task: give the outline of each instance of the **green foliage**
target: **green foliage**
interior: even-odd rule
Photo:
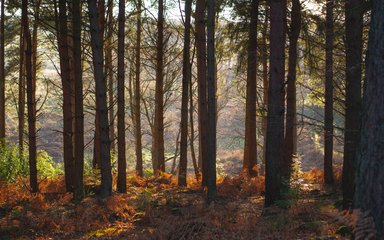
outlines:
[[[300,196],[300,190],[299,186],[295,185],[291,185],[288,180],[282,180],[281,197],[281,199],[277,201],[276,200],[276,205],[280,207],[280,208],[287,209],[291,208],[292,206],[296,204]]]
[[[53,160],[51,156],[49,156],[47,152],[42,150],[39,150],[37,154],[37,168],[39,176],[45,177],[48,178],[52,178],[58,176],[58,175],[63,173],[63,169],[62,164],[56,164]]]

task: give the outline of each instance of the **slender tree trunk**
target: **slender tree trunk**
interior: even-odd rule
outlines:
[[[356,166],[355,156],[359,134],[360,125],[361,103],[361,78],[362,71],[361,67],[362,59],[362,40],[363,18],[362,1],[358,0],[348,0],[345,5],[346,25],[346,94],[345,105],[346,109],[345,114],[344,156],[343,163],[342,191],[343,189],[343,207],[347,208],[351,207],[353,201],[355,185],[355,164]]]
[[[84,173],[84,123],[83,100],[83,88],[81,54],[81,4],[80,0],[72,0],[72,23],[73,27],[72,31],[74,54],[74,59],[75,93],[75,140],[74,144],[75,156],[75,167],[74,200],[81,200],[84,196],[83,171]]]
[[[157,56],[156,60],[157,64],[156,69],[155,109],[154,125],[154,129],[153,138],[154,138],[153,145],[153,156],[155,175],[159,171],[165,171],[164,152],[164,115],[164,99],[163,101],[164,89],[163,82],[164,78],[163,71],[164,63],[163,56],[164,34],[163,30],[164,24],[164,6],[163,0],[159,0],[158,3],[157,36]]]
[[[334,182],[333,177],[333,112],[333,46],[334,42],[333,13],[334,3],[332,0],[328,0],[326,4],[326,68],[325,91],[325,99],[324,120],[325,124],[324,129],[324,183],[327,185],[333,185]]]
[[[119,3],[118,28],[118,91],[118,140],[118,173],[117,188],[119,192],[126,193],[126,168],[125,135],[125,78],[125,66],[124,62],[125,54],[125,0],[120,0]]]
[[[192,72],[189,81],[189,96],[190,106],[189,111],[190,131],[191,131],[190,136],[190,146],[191,156],[193,164],[196,181],[199,181],[199,172],[198,165],[195,152],[194,142],[195,138],[194,121],[194,116],[193,118],[194,112],[193,92]],[[193,64],[189,63],[191,65],[190,68],[191,69],[192,69],[192,65]]]
[[[205,12],[206,0],[196,0],[196,38],[197,60],[197,68],[198,90],[198,118],[199,140],[199,170],[202,174],[202,185],[206,187],[206,174],[207,152],[207,110],[207,70],[206,35],[206,25]]]
[[[216,70],[215,47],[215,17],[216,13],[215,9],[216,5],[216,0],[207,1],[207,93],[208,105],[207,136],[207,180],[207,203],[209,204],[216,199],[216,85]]]
[[[376,229],[376,238],[371,239],[384,239],[384,160],[384,143],[383,139],[384,133],[384,126],[383,122],[384,116],[384,68],[384,40],[384,5],[383,1],[372,0],[372,16],[369,37],[366,71],[366,83],[364,87],[364,96],[362,114],[361,118],[362,122],[360,134],[360,141],[356,156],[357,160],[356,199],[356,207],[373,218]],[[366,228],[371,226],[364,225]]]
[[[25,42],[24,31],[23,26],[21,26],[20,31],[20,41],[19,62],[19,75],[18,108],[18,135],[19,151],[19,155],[22,157],[24,153],[24,127],[25,123],[24,119],[25,111],[25,84],[26,86],[25,79]]]
[[[22,0],[22,23],[26,40],[25,57],[26,55],[26,68],[27,90],[27,95],[28,117],[28,131],[29,153],[29,160],[30,182],[31,192],[38,192],[37,171],[37,165],[36,161],[37,157],[36,144],[36,116],[35,93],[35,87],[33,83],[32,62],[32,41],[30,32],[29,28],[28,13],[28,0]]]
[[[92,53],[93,57],[94,75],[96,86],[96,110],[99,114],[100,141],[101,145],[100,150],[100,154],[101,162],[100,166],[101,172],[101,186],[100,193],[103,198],[112,194],[112,177],[111,172],[110,149],[109,130],[108,113],[105,78],[103,71],[103,53],[102,40],[98,24],[98,11],[96,3],[96,0],[88,0],[88,6],[90,23],[91,41]]]
[[[72,91],[72,85],[70,76],[71,72],[69,56],[68,34],[67,19],[67,9],[65,0],[59,0],[59,14],[56,19],[57,23],[57,39],[59,47],[60,65],[61,75],[63,94],[63,144],[64,162],[64,166],[66,189],[69,192],[73,191],[74,183],[74,159],[73,124],[74,118],[72,110],[73,103],[72,101],[72,97],[74,94]]]
[[[269,83],[268,106],[267,136],[266,155],[266,185],[265,206],[269,206],[280,198],[280,186],[281,182],[280,175],[280,167],[279,165],[283,156],[284,128],[284,96],[285,48],[286,29],[285,25],[286,17],[286,0],[269,0],[270,8],[270,66]]]
[[[286,124],[284,146],[284,156],[282,160],[281,167],[281,175],[287,180],[289,180],[291,176],[293,162],[293,158],[297,156],[297,136],[296,95],[296,81],[297,51],[298,39],[300,34],[301,22],[301,7],[300,0],[293,0],[292,2],[291,23],[289,35],[289,56],[288,65],[287,88],[287,101]]]
[[[180,125],[181,130],[180,151],[180,158],[178,178],[178,186],[187,186],[187,158],[188,150],[187,152],[188,140],[188,98],[189,84],[191,80],[191,75],[190,52],[190,42],[191,20],[191,14],[192,0],[186,0],[185,5],[185,15],[184,38],[183,61],[183,66],[182,89],[182,94],[181,117],[181,121]]]
[[[268,48],[267,41],[268,23],[269,13],[268,4],[266,4],[265,17],[263,25],[262,36],[262,46],[261,50],[262,58],[262,66],[263,88],[263,103],[265,111],[263,114],[262,121],[263,144],[263,150],[262,165],[260,169],[262,173],[262,175],[265,175],[265,162],[266,154],[267,126],[267,122],[268,100]]]
[[[1,145],[4,140],[5,142],[5,57],[4,53],[5,49],[5,36],[4,38],[5,30],[5,18],[4,7],[5,9],[4,2],[6,0],[1,0],[1,9],[0,30],[0,143]]]
[[[245,127],[245,140],[244,149],[243,170],[246,175],[251,176],[256,176],[257,174],[256,168],[257,162],[257,148],[256,125],[256,100],[257,96],[256,92],[257,80],[257,31],[258,9],[258,0],[252,0],[251,4],[250,13],[251,19],[249,29],[247,70],[246,100]]]
[[[137,11],[137,18],[136,41],[136,68],[135,73],[136,71],[135,82],[135,102],[134,106],[135,108],[134,113],[135,121],[136,155],[136,174],[141,177],[143,177],[143,167],[142,146],[142,142],[141,121],[140,98],[141,93],[140,92],[140,84],[141,62],[141,32],[142,28],[141,17],[141,4],[142,4],[141,0],[138,0]]]

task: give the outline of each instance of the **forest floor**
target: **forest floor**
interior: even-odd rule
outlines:
[[[204,193],[196,182],[190,179],[188,188],[178,189],[175,178],[167,174],[154,178],[143,179],[135,177],[128,178],[128,194],[115,193],[105,200],[98,199],[94,193],[97,182],[87,178],[86,185],[86,198],[79,203],[73,203],[71,194],[65,193],[63,179],[45,180],[40,183],[41,193],[32,195],[25,189],[25,185],[18,183],[0,185],[0,240],[7,239],[165,239],[179,240],[184,239],[320,239],[350,239],[355,219],[352,214],[339,211],[339,192],[332,190],[326,190],[321,187],[321,171],[313,170],[302,175],[295,187],[288,191],[285,198],[272,207],[264,208],[264,177],[248,179],[237,177],[218,177],[218,200],[209,206],[205,204]]]

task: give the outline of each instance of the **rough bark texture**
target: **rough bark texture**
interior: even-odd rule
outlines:
[[[187,160],[188,148],[187,150],[188,142],[188,101],[189,85],[191,77],[190,52],[190,42],[191,20],[191,12],[192,0],[186,0],[185,5],[184,37],[183,62],[182,93],[181,118],[180,127],[181,131],[180,148],[180,157],[178,177],[178,186],[187,186]]]
[[[110,149],[109,131],[108,112],[105,80],[103,70],[103,53],[102,40],[98,25],[98,12],[96,2],[96,0],[88,0],[88,6],[90,23],[91,41],[92,52],[93,58],[94,74],[96,89],[96,110],[99,115],[100,141],[100,156],[101,162],[100,166],[101,172],[101,186],[100,193],[103,198],[112,194],[112,177],[111,172]]]
[[[285,23],[286,15],[286,6],[287,4],[285,0],[269,0],[270,10],[270,64],[269,83],[268,106],[267,134],[266,151],[266,184],[265,205],[269,206],[280,198],[280,167],[279,165],[283,156],[284,128],[284,89],[285,55],[284,51],[286,35]]]
[[[163,30],[164,24],[164,5],[163,0],[159,0],[158,3],[157,36],[157,52],[156,63],[157,61],[156,70],[155,109],[153,140],[153,156],[154,170],[156,174],[160,171],[165,171],[164,152],[164,113],[164,83],[163,66],[164,68],[163,52],[164,34]]]
[[[216,0],[212,0],[207,2],[207,89],[208,111],[207,118],[208,116],[207,125],[207,165],[206,163],[207,171],[207,203],[210,203],[216,199],[216,83],[216,70],[215,47],[215,14]]]
[[[346,23],[346,77],[345,122],[344,148],[343,171],[342,183],[343,197],[343,208],[350,208],[353,201],[355,185],[355,156],[359,134],[361,107],[361,90],[362,70],[361,66],[362,60],[362,40],[363,18],[362,0],[347,0],[345,5]]]
[[[205,186],[206,184],[206,173],[207,151],[207,134],[206,136],[207,128],[207,79],[206,75],[207,71],[206,46],[206,35],[205,31],[206,27],[205,12],[205,8],[206,0],[196,0],[196,19],[195,23],[196,33],[197,67],[198,91],[198,118],[199,140],[199,170],[202,174],[202,185]]]
[[[333,185],[334,181],[333,176],[333,126],[333,46],[334,42],[333,13],[334,4],[332,0],[328,0],[326,4],[326,49],[325,84],[325,98],[324,121],[325,125],[324,128],[324,183],[327,185]]]
[[[290,179],[291,175],[293,162],[293,158],[297,156],[297,134],[296,91],[296,78],[297,80],[296,72],[298,49],[297,50],[298,41],[300,33],[301,25],[301,7],[300,0],[293,0],[292,3],[291,18],[291,22],[289,34],[289,55],[288,64],[287,87],[287,101],[286,124],[284,144],[284,156],[282,160],[281,167],[281,176],[288,180]]]
[[[72,0],[72,30],[74,61],[73,67],[74,65],[75,97],[75,140],[74,144],[75,156],[75,168],[74,199],[80,201],[84,196],[84,186],[83,182],[84,162],[84,124],[83,101],[83,87],[81,57],[81,4],[80,0]]]
[[[383,122],[384,116],[384,42],[384,2],[379,0],[373,0],[372,5],[372,17],[369,38],[366,71],[366,83],[365,87],[362,114],[362,121],[359,148],[356,155],[357,161],[356,200],[356,207],[361,209],[363,212],[367,212],[373,217],[376,228],[376,239],[384,239],[384,141],[384,126]]]
[[[257,88],[256,90],[257,82],[257,31],[258,9],[258,0],[252,0],[251,4],[250,13],[251,19],[249,28],[248,45],[247,74],[246,97],[245,129],[245,140],[244,149],[243,166],[243,170],[246,175],[253,176],[257,174],[256,170],[257,158],[257,148],[256,125],[256,116]]]
[[[5,31],[4,26],[5,21],[4,6],[4,1],[6,0],[1,0],[1,4],[0,35],[0,143],[5,140],[5,62],[4,56],[5,44],[5,39],[4,35]]]
[[[126,162],[125,139],[125,83],[124,85],[125,77],[125,67],[124,63],[125,53],[125,0],[120,0],[119,3],[118,28],[118,83],[117,81],[118,89],[118,127],[118,169],[117,190],[120,192],[125,193],[127,189],[126,188]]]
[[[136,150],[136,172],[138,176],[143,177],[143,168],[142,145],[141,121],[140,98],[140,87],[141,57],[141,53],[140,55],[141,47],[141,8],[141,0],[138,0],[138,4],[137,9],[138,13],[137,18],[136,41],[136,66],[135,74],[136,72],[135,81],[135,92],[134,97],[135,95],[134,108],[135,128]]]

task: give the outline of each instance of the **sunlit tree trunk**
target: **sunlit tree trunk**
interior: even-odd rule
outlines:
[[[343,165],[342,190],[343,190],[343,208],[350,208],[353,201],[355,185],[355,167],[356,163],[355,155],[357,148],[360,124],[361,104],[361,92],[362,70],[361,66],[362,62],[362,42],[363,16],[362,1],[358,0],[347,0],[345,5],[346,45],[346,65],[345,116],[344,154]]]
[[[103,198],[112,194],[112,177],[111,172],[110,149],[109,130],[108,113],[105,78],[103,71],[103,53],[102,40],[98,23],[98,11],[96,3],[96,0],[88,0],[88,7],[90,23],[91,41],[92,52],[93,58],[94,74],[96,89],[96,110],[99,114],[100,142],[100,156],[101,162],[100,166],[101,172],[101,186],[100,193]]]
[[[192,76],[191,74],[189,85],[189,111],[190,131],[190,146],[191,156],[195,174],[196,181],[199,181],[199,172],[198,163],[196,157],[194,141],[195,139],[194,117],[194,110],[193,91],[193,87]]]
[[[1,0],[1,5],[0,34],[0,144],[2,144],[1,142],[6,140],[5,139],[5,58],[5,53],[4,55],[5,47],[5,39],[4,35],[5,31],[5,20],[4,1],[6,0]]]
[[[191,77],[190,51],[190,42],[191,20],[191,12],[192,0],[186,0],[185,6],[184,37],[183,62],[182,90],[181,120],[180,125],[181,125],[180,154],[180,159],[178,177],[178,186],[187,186],[187,159],[188,150],[187,152],[188,140],[188,97],[189,85]]]
[[[243,161],[243,170],[246,175],[251,176],[256,176],[257,152],[256,122],[256,100],[257,96],[256,92],[257,80],[257,31],[258,9],[258,0],[252,0],[251,4],[250,13],[251,18],[249,27],[248,46],[247,73],[246,98],[245,128],[244,156]]]
[[[281,182],[280,175],[280,167],[279,165],[283,156],[284,128],[284,101],[285,57],[286,21],[286,0],[269,0],[270,10],[270,64],[269,83],[268,106],[267,136],[266,149],[266,183],[265,206],[269,206],[280,198],[280,186]]]
[[[118,173],[117,188],[119,192],[126,193],[126,171],[125,132],[125,83],[124,85],[125,77],[125,66],[124,62],[125,54],[125,0],[120,0],[119,3],[118,28],[118,80],[117,84],[118,94],[118,132]]]

